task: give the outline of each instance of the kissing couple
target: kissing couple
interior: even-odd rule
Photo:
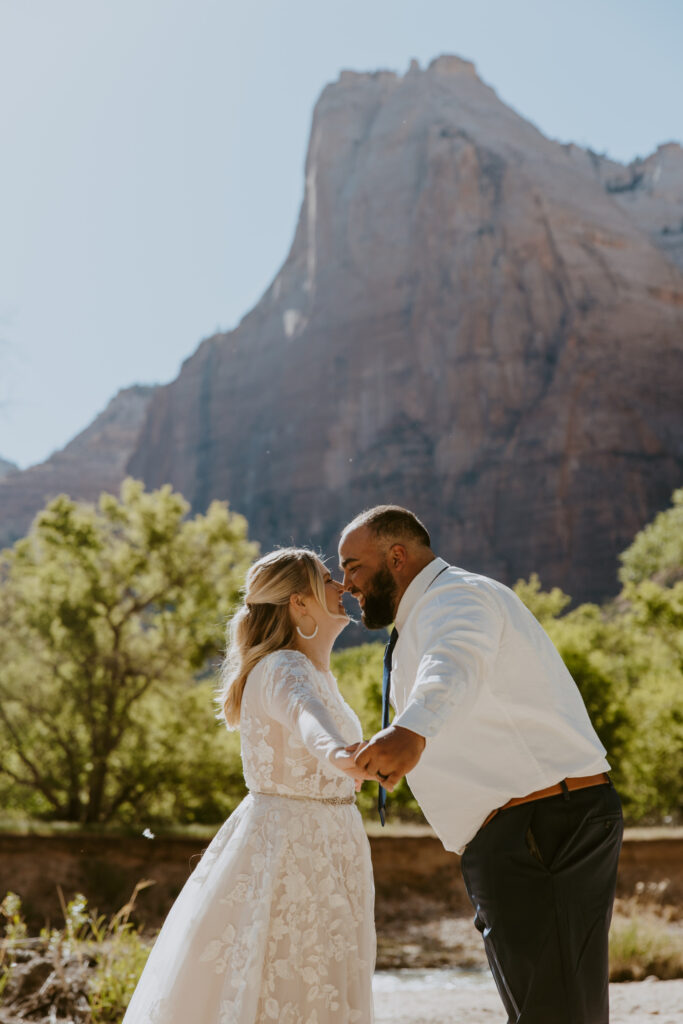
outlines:
[[[335,580],[316,553],[287,547],[261,557],[248,571],[243,603],[230,622],[220,702],[227,727],[240,730],[243,771],[249,793],[219,830],[175,902],[159,934],[122,1024],[367,1024],[373,1020],[372,979],[375,964],[374,891],[369,845],[354,795],[366,779],[378,783],[379,813],[384,822],[386,795],[404,777],[445,849],[460,853],[463,876],[508,1021],[517,1024],[608,1024],[607,942],[623,828],[620,801],[608,774],[610,768],[576,685],[546,633],[512,590],[495,580],[452,566],[434,554],[427,529],[411,511],[387,504],[363,512],[344,528],[338,550],[343,581]],[[343,700],[329,666],[333,643],[349,621],[341,599],[346,591],[359,601],[363,623],[372,630],[393,626],[384,659],[382,730],[364,742],[358,716]]]

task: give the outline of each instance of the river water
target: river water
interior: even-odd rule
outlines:
[[[495,985],[488,968],[467,969],[459,968],[442,968],[438,969],[406,969],[377,971],[373,978],[373,990],[376,994],[410,992],[421,992],[437,990],[495,990]]]

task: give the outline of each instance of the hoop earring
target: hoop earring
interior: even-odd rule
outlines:
[[[302,638],[307,640],[312,639],[318,634],[318,624],[315,624],[315,628],[313,632],[309,635],[305,634],[298,625],[296,627],[297,631]]]

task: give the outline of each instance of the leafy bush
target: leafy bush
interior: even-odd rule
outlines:
[[[10,891],[5,896],[0,906],[0,917],[5,919],[4,931],[5,937],[0,948],[0,1003],[11,976],[12,966],[12,955],[15,949],[27,937],[27,928],[22,916],[21,907],[21,901],[18,895]]]
[[[680,578],[683,573],[683,488],[675,491],[672,497],[672,506],[660,513],[638,533],[629,547],[620,557],[621,565],[619,577],[622,584],[637,583],[652,579],[661,584]]]
[[[246,521],[214,502],[205,515],[187,519],[188,503],[168,487],[148,494],[138,482],[126,480],[119,498],[103,493],[97,507],[59,496],[38,515],[28,536],[2,555],[0,570],[0,795],[9,810],[21,803],[33,815],[91,824],[173,811],[192,818],[225,813],[231,802],[218,796],[223,787],[216,775],[211,776],[214,797],[207,802],[204,735],[219,733],[209,726],[211,704],[203,707],[192,678],[220,653],[225,621],[237,603],[244,575],[257,549],[246,540]],[[217,755],[232,748],[216,736],[217,753],[209,761],[215,769]]]

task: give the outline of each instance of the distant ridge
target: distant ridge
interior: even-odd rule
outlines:
[[[0,479],[8,475],[19,471],[19,468],[12,462],[7,460],[0,457]]]
[[[126,464],[138,438],[144,417],[155,388],[138,385],[119,391],[92,423],[66,446],[44,462],[23,471],[0,475],[0,546],[8,546],[26,532],[35,514],[51,498],[63,492],[85,500],[95,500],[103,490],[116,490],[124,476]]]

